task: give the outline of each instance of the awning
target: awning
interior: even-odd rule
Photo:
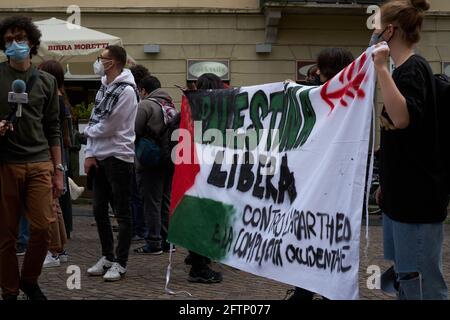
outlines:
[[[53,59],[59,61],[66,70],[65,79],[74,81],[99,80],[99,76],[93,74],[92,64],[106,46],[111,45],[122,45],[122,40],[118,37],[67,22],[56,18],[52,18],[34,22],[41,32],[41,42],[39,47],[37,56],[33,57],[33,61],[36,65],[45,60]],[[136,63],[132,57],[128,56],[128,64],[135,64]],[[3,52],[0,52],[0,61],[6,60]],[[76,74],[71,73],[70,69],[72,69]]]
[[[61,20],[54,18],[34,22],[38,27],[42,33],[41,42],[38,52],[38,56],[43,60],[54,59],[64,64],[70,62],[93,62],[103,49],[109,45],[122,45],[122,40],[118,37],[80,26]]]

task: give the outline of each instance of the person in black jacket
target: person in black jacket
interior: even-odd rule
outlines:
[[[317,55],[317,69],[315,73],[318,77],[312,77],[307,81],[306,85],[319,85],[324,83],[331,79],[347,66],[354,61],[354,57],[349,50],[342,48],[325,48]],[[293,294],[287,299],[293,301],[304,301],[313,300],[315,293],[303,288],[297,287],[295,289],[288,289],[288,295],[293,290]]]
[[[429,65],[425,59],[414,52],[414,45],[420,40],[420,31],[425,12],[430,6],[426,0],[390,1],[381,7],[381,29],[374,32],[383,43],[378,45],[373,56],[376,71],[384,102],[381,118],[380,189],[377,197],[383,211],[384,245],[384,258],[394,262],[395,280],[399,299],[448,299],[448,290],[442,272],[443,222],[447,216],[448,194],[444,185],[443,165],[440,155],[438,119],[440,115],[434,102],[433,81],[433,74]],[[389,54],[394,61],[396,68],[391,76],[387,65]]]

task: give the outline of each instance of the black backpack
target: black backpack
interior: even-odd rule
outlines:
[[[438,129],[439,130],[438,135],[440,139],[439,143],[445,172],[446,175],[447,189],[450,194],[450,122],[450,79],[446,75],[440,74],[436,74],[433,78],[433,82],[435,94],[436,104],[437,117]]]

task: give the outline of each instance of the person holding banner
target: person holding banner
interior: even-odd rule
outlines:
[[[317,73],[320,79],[319,84],[320,85],[325,83],[336,75],[342,70],[353,62],[354,58],[352,54],[348,49],[342,48],[326,48],[319,53],[317,57],[317,66],[318,68]]]
[[[321,51],[317,57],[317,68],[316,72],[319,78],[315,79],[307,85],[320,85],[331,79],[347,66],[354,61],[354,57],[349,50],[342,48],[326,48]],[[303,288],[297,287],[294,289],[288,289],[288,295],[293,290],[293,294],[288,299],[292,301],[304,301],[313,300],[315,293]]]
[[[189,273],[188,280],[189,282],[206,283],[218,283],[222,282],[223,278],[222,274],[213,270],[208,266],[211,262],[209,258],[196,253],[192,251],[189,251],[189,255],[185,259],[185,264],[191,265],[191,269]],[[225,89],[225,85],[222,81],[217,75],[210,73],[205,73],[200,76],[197,80],[194,87],[198,90]]]
[[[430,7],[426,0],[412,0],[404,1],[396,0],[384,4],[381,8],[381,28],[373,32],[382,43],[377,44],[373,57],[378,80],[384,101],[384,106],[381,117],[380,188],[377,197],[383,211],[384,247],[384,258],[394,262],[393,282],[399,299],[415,300],[420,299],[448,299],[448,289],[442,273],[443,222],[447,215],[448,195],[445,190],[440,160],[439,131],[438,123],[439,115],[434,99],[433,74],[428,62],[414,52],[414,45],[420,40],[420,32],[425,13]],[[389,54],[397,66],[392,76],[388,68]]]

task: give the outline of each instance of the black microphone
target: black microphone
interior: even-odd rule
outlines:
[[[18,118],[22,117],[22,104],[27,104],[28,102],[28,95],[26,92],[26,84],[23,80],[17,79],[12,82],[12,91],[8,93],[8,102],[11,103],[17,104],[16,115],[15,113],[16,118]]]

